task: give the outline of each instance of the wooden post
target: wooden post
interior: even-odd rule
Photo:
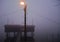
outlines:
[[[24,34],[25,42],[26,42],[27,35],[26,28],[26,10],[27,6],[25,4],[24,11]]]

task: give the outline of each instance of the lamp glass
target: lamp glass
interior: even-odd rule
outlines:
[[[23,5],[24,7],[25,3],[23,1],[19,3],[21,4],[19,5]]]

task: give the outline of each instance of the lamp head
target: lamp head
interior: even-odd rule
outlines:
[[[21,0],[20,5],[24,6],[26,4],[22,1]]]
[[[20,0],[20,4],[21,6],[25,6],[26,5],[26,1],[24,0]]]

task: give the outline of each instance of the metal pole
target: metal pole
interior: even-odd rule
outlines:
[[[26,26],[26,10],[27,6],[25,4],[24,11],[24,34],[25,42],[26,42],[27,37]]]

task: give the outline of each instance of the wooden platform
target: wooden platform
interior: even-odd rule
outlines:
[[[24,25],[5,25],[4,28],[5,26],[6,37],[5,42],[24,42],[24,37],[22,37],[22,32],[24,32]],[[31,35],[31,37],[27,37],[27,41],[31,42],[30,41],[32,42],[33,40],[34,32],[33,34],[35,26],[33,25],[27,25],[26,28],[26,32],[31,32],[32,37]],[[8,37],[8,35],[11,31],[12,32],[14,33],[14,37],[10,38],[12,37]],[[17,32],[17,35],[15,35],[15,32]]]

